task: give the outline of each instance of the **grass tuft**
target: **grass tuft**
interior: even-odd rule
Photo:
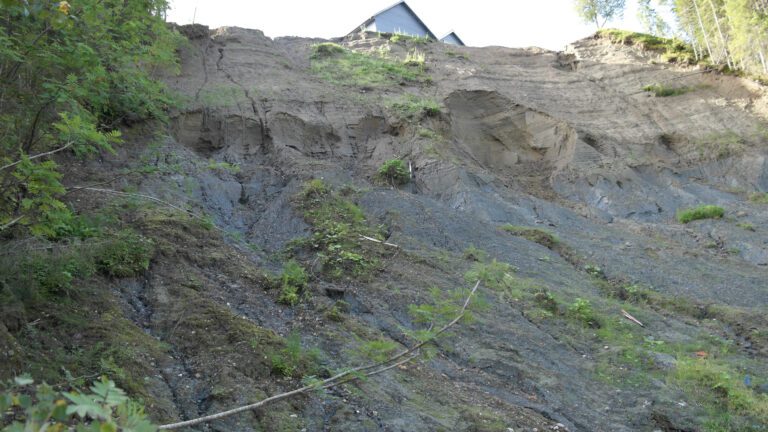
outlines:
[[[705,219],[720,218],[724,216],[725,211],[722,207],[714,205],[701,205],[696,207],[680,210],[677,213],[677,218],[679,222],[685,224],[695,220]]]
[[[651,85],[646,85],[641,90],[652,93],[657,97],[667,97],[678,96],[695,90],[695,87],[672,87],[661,84],[655,84]]]

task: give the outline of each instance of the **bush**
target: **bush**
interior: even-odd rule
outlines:
[[[696,90],[692,87],[674,87],[666,86],[662,84],[654,84],[652,85],[643,86],[642,90],[648,92],[654,93],[655,96],[660,97],[665,97],[676,96],[684,94]]]
[[[298,332],[294,331],[286,338],[285,348],[279,351],[269,353],[268,355],[271,365],[272,372],[277,375],[285,377],[298,377],[304,374],[304,372],[312,372],[316,367],[320,354],[319,350],[315,349],[305,350],[301,345],[301,339]]]
[[[107,241],[107,243],[98,249],[96,261],[96,267],[99,271],[108,276],[121,278],[134,276],[148,269],[154,248],[152,241],[140,235],[128,230],[124,230],[116,233],[113,239]]]
[[[572,304],[568,306],[568,315],[580,321],[589,327],[598,328],[600,327],[599,322],[593,311],[592,306],[589,300],[578,298]]]
[[[290,260],[284,264],[281,280],[281,292],[278,298],[278,302],[290,305],[296,305],[299,301],[299,295],[304,289],[308,281],[308,277],[304,269],[299,263],[294,260]]]
[[[149,422],[142,407],[129,399],[123,390],[116,387],[115,383],[105,378],[94,382],[90,389],[90,393],[70,392],[60,392],[45,384],[32,387],[33,379],[24,376],[15,378],[8,391],[0,393],[0,418],[0,426],[3,431],[40,431],[45,430],[54,431],[73,430],[84,431],[155,431],[156,427]]]
[[[319,59],[333,56],[347,52],[347,49],[338,44],[329,42],[326,42],[313,45],[311,59]]]
[[[685,224],[695,220],[717,218],[721,218],[724,216],[725,210],[721,207],[714,205],[701,205],[696,207],[680,210],[677,213],[677,218],[679,222]]]
[[[379,169],[377,174],[379,178],[388,183],[394,185],[402,185],[407,184],[410,180],[410,174],[403,161],[399,159],[393,159],[384,163]]]

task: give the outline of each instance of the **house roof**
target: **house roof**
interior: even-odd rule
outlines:
[[[362,27],[366,27],[375,21],[376,17],[392,9],[401,5],[415,18],[417,22],[423,26],[427,33],[432,39],[437,40],[437,38],[428,27],[408,5],[405,1],[400,1],[376,13],[360,25],[359,25],[349,34],[353,33]]]
[[[465,46],[465,44],[461,39],[455,32],[456,31],[450,31],[450,32],[446,34],[442,37],[441,36],[440,41],[443,41],[450,36],[453,35],[454,38],[463,46]]]

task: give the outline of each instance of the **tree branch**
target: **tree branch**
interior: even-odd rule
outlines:
[[[385,372],[408,362],[418,357],[416,351],[426,344],[432,341],[438,336],[443,333],[463,318],[470,303],[480,284],[479,279],[468,295],[460,311],[454,319],[439,329],[432,337],[417,344],[383,361],[351,369],[340,373],[315,384],[309,385],[287,392],[278,394],[254,403],[214,414],[176,423],[162,425],[157,429],[164,430],[178,429],[191,426],[230,416],[238,413],[255,409],[276,401],[317,389],[324,389],[340,385],[361,378],[353,373],[375,369],[363,375],[370,376]]]
[[[35,155],[28,158],[30,160],[50,155],[57,153],[66,149],[70,147],[74,143],[70,141],[65,145],[59,148],[46,152]],[[22,160],[19,160],[1,167],[0,166],[0,170],[4,170],[4,169],[12,167],[22,162]]]

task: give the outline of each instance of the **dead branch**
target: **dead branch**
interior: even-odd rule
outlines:
[[[30,160],[46,156],[51,155],[64,150],[70,147],[74,143],[70,141],[65,145],[59,148],[46,152],[35,155],[28,158]],[[0,170],[4,170],[4,169],[12,167],[22,162],[24,160],[22,159],[0,167]]]
[[[399,248],[399,246],[395,244],[384,241],[379,240],[374,238],[363,235],[360,235],[360,239],[378,243],[388,246],[392,247]]]
[[[369,371],[362,376],[370,376],[378,374],[399,366],[418,357],[417,351],[423,346],[433,340],[461,320],[464,316],[473,296],[479,287],[480,281],[478,280],[468,295],[460,311],[454,319],[442,327],[430,338],[420,342],[409,348],[381,362],[358,367],[339,373],[318,383],[314,383],[291,391],[278,394],[254,403],[214,414],[176,423],[162,425],[157,429],[164,430],[178,429],[191,426],[230,416],[238,413],[255,409],[276,401],[317,389],[324,389],[340,385],[360,378],[357,372]]]
[[[19,222],[23,217],[23,215],[15,218],[5,224],[0,226],[0,232],[4,231],[4,230],[9,228]]]
[[[633,322],[641,326],[641,327],[645,327],[644,324],[623,309],[622,308],[621,312],[624,317]]]

